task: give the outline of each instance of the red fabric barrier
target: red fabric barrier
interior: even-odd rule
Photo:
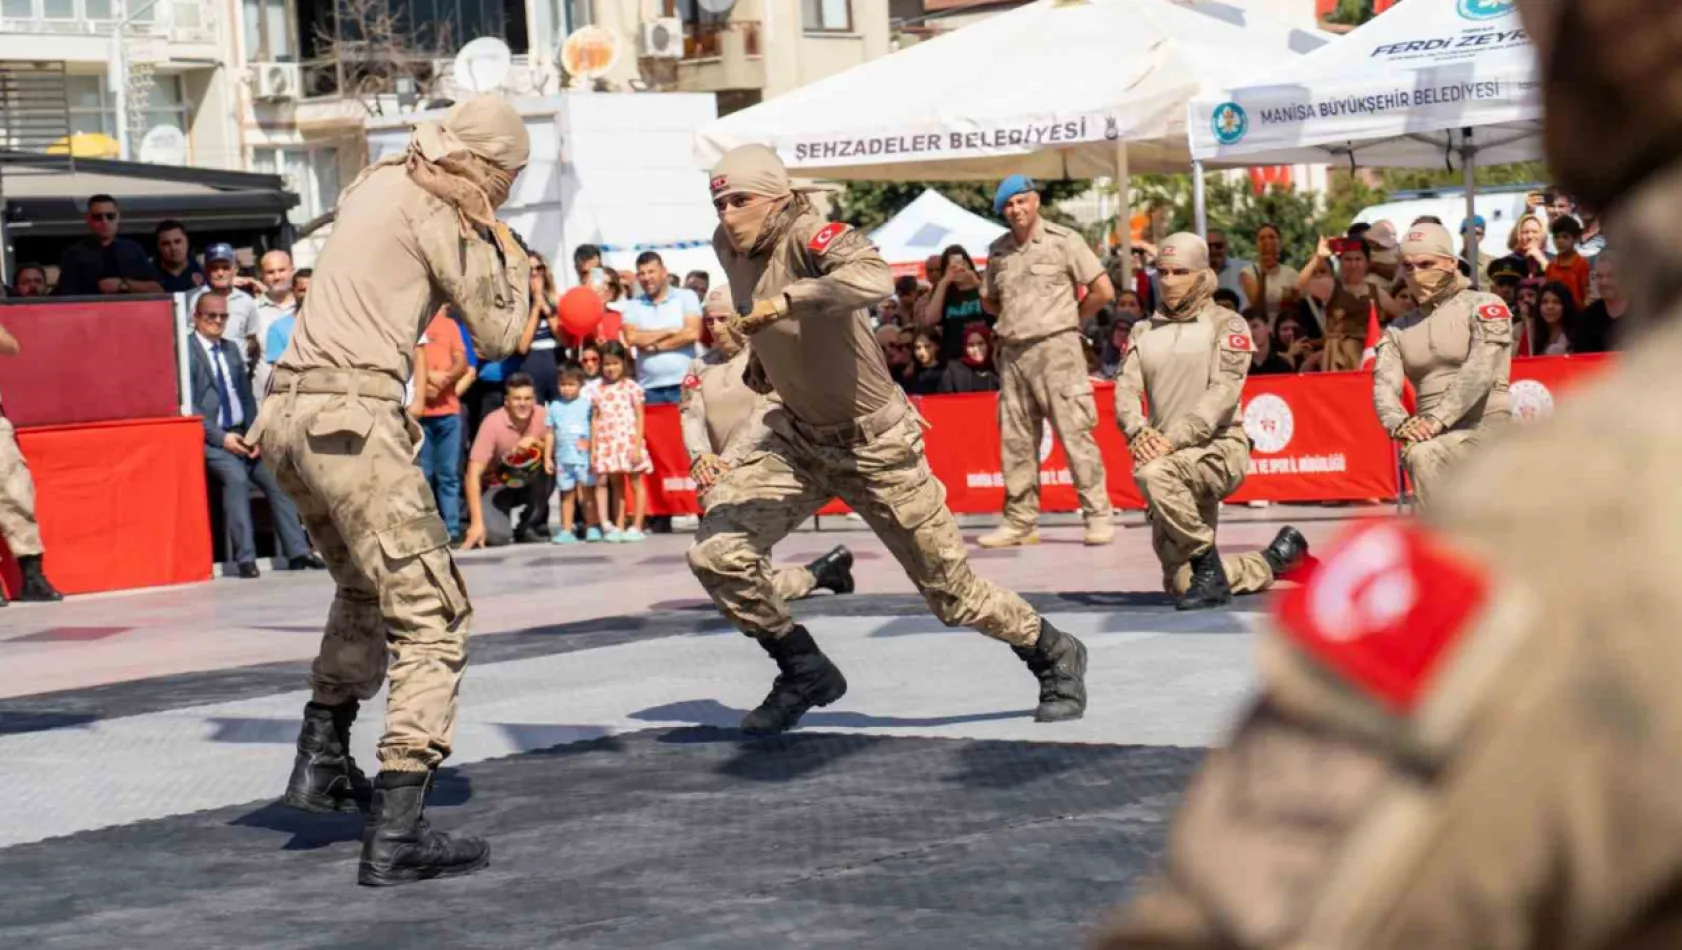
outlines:
[[[74,424],[114,420],[153,419],[174,416],[180,412],[173,300],[157,299],[11,304],[0,306],[0,322],[18,341],[22,350],[18,358],[0,359],[0,396],[8,416],[18,427]]]
[[[195,417],[24,429],[17,439],[33,473],[48,576],[63,593],[72,594],[175,584],[209,579],[212,569],[201,422]],[[16,591],[19,580],[13,560],[0,543],[1,571],[9,591]]]
[[[1397,495],[1395,451],[1372,410],[1371,372],[1254,376],[1246,384],[1241,409],[1253,446],[1250,473],[1232,500],[1289,502],[1388,499]],[[1004,500],[996,394],[980,393],[914,399],[930,426],[924,438],[931,467],[947,488],[949,508],[960,513],[998,513]],[[647,411],[647,434],[656,474],[650,478],[650,511],[657,514],[694,514],[697,510],[675,406],[650,406]],[[1611,365],[1611,357],[1595,356],[1515,359],[1512,374],[1515,412],[1526,419],[1548,414],[1556,398]],[[1140,508],[1144,504],[1132,477],[1131,460],[1114,418],[1113,384],[1094,385],[1099,417],[1095,433],[1104,460],[1110,499],[1119,508]],[[1079,506],[1064,452],[1048,428],[1040,449],[1041,508],[1045,511],[1075,511]],[[845,507],[833,502],[822,514],[844,513]]]

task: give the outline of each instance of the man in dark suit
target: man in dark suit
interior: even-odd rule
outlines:
[[[259,448],[243,439],[256,414],[256,403],[238,346],[222,338],[228,318],[227,298],[216,294],[203,294],[196,299],[193,317],[195,329],[188,350],[193,403],[204,422],[207,468],[221,489],[223,510],[233,538],[233,556],[242,579],[259,577],[250,510],[250,482],[260,486],[268,500],[282,551],[291,569],[325,569],[325,563],[312,553],[295,506],[279,487],[272,473],[258,460]]]

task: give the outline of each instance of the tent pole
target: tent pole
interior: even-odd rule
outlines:
[[[1467,262],[1471,271],[1471,285],[1474,290],[1482,290],[1479,262],[1482,253],[1475,234],[1475,186],[1476,148],[1472,141],[1473,131],[1470,127],[1462,128],[1462,145],[1461,149],[1466,195],[1466,212],[1463,228]]]
[[[1207,235],[1207,221],[1206,194],[1203,163],[1199,160],[1194,160],[1192,168],[1193,180],[1193,197],[1195,230],[1199,236],[1206,239]]]
[[[1125,140],[1117,139],[1115,161],[1116,168],[1115,183],[1117,191],[1116,225],[1118,238],[1118,253],[1120,257],[1124,286],[1112,288],[1118,295],[1122,290],[1131,288],[1133,281],[1130,200],[1130,176],[1128,150]]]

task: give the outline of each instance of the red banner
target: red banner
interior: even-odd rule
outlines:
[[[45,550],[44,566],[58,590],[73,594],[176,584],[209,579],[212,571],[202,425],[197,416],[27,429],[18,431],[18,445],[28,462],[36,489],[36,511]],[[0,571],[10,592],[19,590],[15,567],[0,541]]]
[[[1241,406],[1245,429],[1253,444],[1249,475],[1232,500],[1292,502],[1391,499],[1397,494],[1395,450],[1372,409],[1371,372],[1254,376],[1247,381]],[[919,397],[914,400],[930,426],[925,439],[930,466],[947,488],[949,508],[960,513],[998,513],[1004,499],[996,393]],[[649,511],[659,514],[695,514],[697,507],[675,406],[649,406],[646,430],[655,470],[649,485]],[[1512,401],[1514,414],[1527,421],[1550,414],[1556,398],[1611,364],[1609,357],[1595,356],[1522,358],[1512,362]],[[1111,503],[1120,508],[1140,508],[1144,505],[1133,479],[1131,460],[1114,418],[1113,383],[1094,383],[1099,419],[1095,434],[1104,460]],[[1048,426],[1039,449],[1042,511],[1075,511],[1079,506],[1066,456]],[[844,513],[845,507],[834,501],[823,514]]]
[[[112,300],[34,303],[8,303],[0,307],[0,323],[18,340],[21,352],[17,358],[0,359],[0,386],[6,413],[16,426],[65,425],[123,419],[153,419],[179,414],[178,381],[173,300],[166,298]]]

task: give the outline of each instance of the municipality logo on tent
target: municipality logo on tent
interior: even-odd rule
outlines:
[[[1215,138],[1220,145],[1233,145],[1242,140],[1248,132],[1248,116],[1244,109],[1235,102],[1228,102],[1220,105],[1214,110],[1212,118],[1212,131]]]
[[[1471,20],[1485,20],[1492,19],[1510,14],[1514,10],[1515,0],[1458,0],[1457,5],[1458,12],[1463,18]]]

